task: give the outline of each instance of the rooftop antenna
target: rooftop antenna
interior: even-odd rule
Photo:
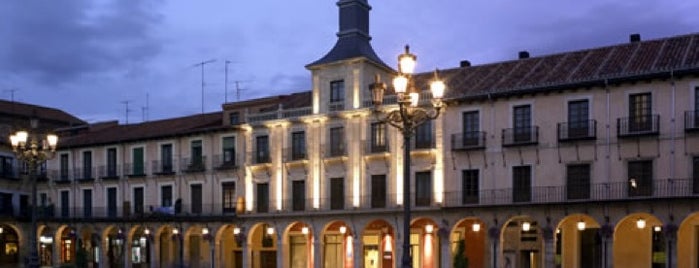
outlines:
[[[129,108],[129,103],[132,101],[128,100],[124,100],[126,101],[121,101],[121,103],[125,105],[125,124],[128,124],[129,113],[131,110]]]
[[[225,60],[225,72],[224,89],[225,93],[224,94],[224,103],[228,103],[228,64],[229,64],[232,62],[228,60]]]
[[[5,92],[10,92],[10,97],[11,95],[10,101],[14,103],[14,93],[19,90],[15,88],[11,88],[13,89],[7,89],[2,91]]]
[[[240,88],[240,83],[250,82],[246,80],[245,81],[237,80],[235,81],[236,89],[236,101],[240,101],[240,95],[241,91],[245,91],[247,89],[243,88]]]
[[[142,121],[144,122],[148,121],[149,103],[149,93],[146,93],[146,104],[144,107],[140,107],[142,108]]]
[[[202,104],[201,105],[202,113],[204,113],[204,89],[205,85],[204,78],[204,66],[209,63],[212,63],[216,61],[216,59],[210,59],[210,60],[199,62],[201,63],[197,63],[192,66],[193,67],[201,66],[201,102]]]

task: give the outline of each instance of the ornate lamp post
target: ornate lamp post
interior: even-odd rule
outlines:
[[[30,133],[26,131],[18,131],[9,137],[14,152],[19,160],[23,161],[27,165],[29,172],[29,177],[32,188],[31,196],[32,200],[31,217],[31,228],[29,236],[30,244],[30,253],[28,267],[39,267],[38,249],[37,242],[37,197],[36,199],[37,188],[36,184],[37,178],[37,167],[43,162],[54,157],[56,146],[58,139],[57,135],[49,134],[43,137],[36,133]],[[30,122],[32,130],[36,130],[38,123],[37,119],[32,119]]]
[[[398,57],[398,74],[393,80],[393,86],[397,97],[398,109],[382,111],[383,98],[387,85],[380,81],[380,77],[376,74],[375,83],[370,85],[374,107],[374,113],[380,122],[386,123],[400,130],[403,137],[403,147],[404,151],[403,166],[403,204],[404,208],[402,256],[401,267],[411,267],[410,248],[410,223],[411,219],[410,198],[410,141],[416,128],[422,124],[438,117],[443,106],[442,98],[446,87],[444,82],[439,79],[436,70],[434,79],[430,85],[432,96],[432,110],[419,107],[420,90],[416,89],[412,76],[416,63],[416,56],[408,51],[410,47],[406,45],[405,52]]]

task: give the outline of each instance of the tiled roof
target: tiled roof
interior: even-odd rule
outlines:
[[[446,97],[452,99],[479,97],[490,95],[509,94],[541,90],[570,88],[609,82],[658,77],[688,73],[699,73],[699,33],[661,39],[629,43],[590,49],[474,66],[463,67],[441,71],[440,75],[447,83],[448,89]],[[416,74],[416,82],[420,88],[427,88],[427,83],[432,77],[432,73]]]
[[[12,102],[4,100],[0,100],[0,114],[4,114],[12,117],[29,118],[35,115],[42,122],[49,122],[54,125],[70,126],[71,125],[81,125],[86,123],[84,121],[70,114],[58,109],[23,103],[19,102]]]
[[[79,147],[84,146],[134,141],[159,138],[163,138],[181,135],[192,134],[215,129],[223,129],[222,116],[222,112],[215,112],[213,113],[201,114],[183,117],[125,125],[102,126],[71,136],[65,137],[61,137],[58,144],[59,148]]]

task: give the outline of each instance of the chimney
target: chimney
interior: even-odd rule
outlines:
[[[629,36],[629,39],[630,43],[634,43],[639,42],[641,41],[641,37],[639,33],[634,33]]]
[[[519,59],[526,59],[530,57],[530,55],[528,51],[520,51],[518,54]]]
[[[466,60],[462,60],[461,62],[460,60],[460,67],[464,68],[465,67],[470,67],[471,65],[470,61]]]

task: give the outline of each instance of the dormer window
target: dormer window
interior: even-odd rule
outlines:
[[[344,81],[342,80],[338,80],[336,81],[332,81],[330,84],[330,102],[342,102],[344,101],[345,89]]]

